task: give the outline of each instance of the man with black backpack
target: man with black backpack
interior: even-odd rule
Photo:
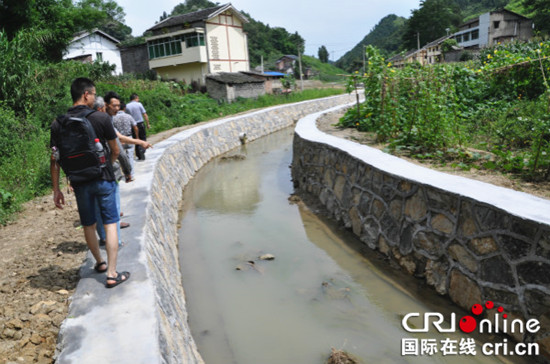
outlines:
[[[86,243],[96,261],[94,268],[98,273],[107,272],[106,287],[111,288],[129,280],[130,272],[116,272],[118,249],[117,223],[120,217],[117,211],[115,198],[116,184],[111,160],[116,160],[120,151],[117,145],[115,131],[109,116],[102,112],[94,111],[92,107],[95,101],[96,91],[94,83],[88,78],[76,78],[71,85],[72,106],[65,115],[59,117],[52,123],[50,145],[53,151],[50,166],[53,189],[53,197],[56,207],[63,208],[64,197],[59,187],[60,167],[62,168],[74,190],[81,222],[83,226]],[[95,205],[97,201],[106,233],[107,263],[102,259],[95,230]]]

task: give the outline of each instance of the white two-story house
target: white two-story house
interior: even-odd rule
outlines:
[[[110,63],[115,65],[115,74],[122,74],[122,65],[120,51],[117,46],[120,42],[115,38],[100,30],[96,29],[90,31],[83,31],[76,34],[69,44],[63,56],[63,59],[71,59],[86,62],[93,62],[97,61]]]
[[[204,86],[206,74],[225,72],[232,72],[249,71],[249,61],[247,36],[243,29],[243,24],[249,20],[229,3],[191,13],[173,16],[168,18],[147,30],[153,33],[147,40],[149,67],[154,70],[164,79],[173,79],[191,84],[196,83]]]

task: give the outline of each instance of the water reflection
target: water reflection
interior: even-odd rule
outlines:
[[[323,363],[333,347],[346,350],[367,363],[455,363],[498,362],[494,357],[435,356],[401,356],[401,339],[405,337],[427,338],[441,340],[448,337],[432,333],[414,336],[401,328],[401,319],[406,313],[439,310],[443,313],[452,309],[447,301],[435,295],[433,291],[419,285],[419,281],[391,269],[373,253],[369,259],[357,253],[354,237],[318,217],[302,206],[288,203],[288,196],[293,192],[290,174],[292,131],[286,130],[250,143],[247,148],[231,153],[246,155],[244,160],[215,161],[204,167],[184,192],[184,209],[180,232],[180,262],[188,305],[190,326],[200,351],[207,363],[271,364],[292,363]],[[275,256],[274,261],[262,261],[257,257],[269,252]]]

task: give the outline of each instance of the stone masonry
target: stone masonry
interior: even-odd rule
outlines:
[[[453,302],[468,310],[476,303],[495,302],[495,307],[502,306],[509,315],[525,319],[537,318],[543,328],[533,337],[520,337],[516,334],[514,339],[527,341],[536,340],[548,353],[550,348],[550,220],[543,215],[550,215],[550,201],[535,198],[474,181],[448,175],[442,176],[432,170],[424,179],[424,169],[418,166],[401,164],[394,168],[393,163],[408,163],[403,161],[395,162],[393,156],[378,154],[367,155],[365,151],[372,148],[326,135],[315,128],[317,113],[299,121],[294,139],[292,174],[297,192],[310,194],[318,198],[334,218],[350,229],[366,246],[377,250],[399,264],[406,273],[423,279],[441,295],[448,295]],[[482,191],[481,195],[496,195],[495,199],[518,199],[510,205],[532,210],[531,216],[494,205],[475,196],[473,190]],[[446,178],[446,183],[433,183]],[[455,185],[460,192],[452,191]]]
[[[188,342],[187,315],[185,307],[185,298],[180,280],[177,245],[178,235],[178,209],[184,187],[198,170],[211,159],[240,145],[239,134],[245,133],[250,141],[292,125],[303,116],[335,105],[339,105],[350,100],[348,95],[334,97],[275,107],[227,119],[183,132],[169,139],[172,144],[163,154],[156,166],[151,189],[152,198],[146,229],[146,238],[151,276],[156,285],[158,309],[161,320],[160,338],[163,351],[168,363],[194,363],[193,350],[186,349],[183,353],[181,343]]]
[[[187,320],[185,298],[181,284],[181,277],[179,273],[178,250],[178,209],[184,187],[196,172],[211,159],[240,145],[239,134],[246,133],[249,142],[273,132],[292,125],[303,116],[336,105],[351,101],[350,95],[343,95],[328,98],[275,107],[223,120],[188,130],[174,136],[166,141],[171,144],[164,152],[156,164],[151,190],[152,197],[145,229],[146,235],[147,253],[151,277],[156,286],[158,310],[160,317],[159,337],[163,354],[166,363],[191,363],[200,362],[194,349],[181,343],[191,343]]]
[[[121,185],[121,201],[127,219],[133,226],[124,233],[130,243],[119,251],[119,266],[133,273],[130,281],[112,290],[105,290],[104,283],[93,270],[93,260],[90,256],[81,272],[81,277],[69,309],[69,316],[62,324],[58,340],[56,364],[83,364],[112,361],[114,357],[118,363],[127,364],[203,363],[188,326],[185,299],[179,267],[178,248],[178,211],[184,187],[199,169],[213,158],[240,145],[240,134],[245,133],[250,141],[294,124],[305,115],[353,101],[349,94],[273,107],[211,122],[183,131],[157,144],[147,152],[147,159],[136,166],[137,179],[133,183]]]

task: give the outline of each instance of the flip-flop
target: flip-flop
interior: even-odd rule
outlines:
[[[126,222],[121,222],[120,224],[120,228],[122,229],[127,228],[131,225],[130,224]]]
[[[116,282],[114,283],[106,283],[106,287],[108,288],[112,288],[118,285],[127,281],[130,277],[130,273],[128,272],[120,272],[122,273],[117,272],[117,277],[106,277],[107,281],[112,280]],[[123,278],[124,276],[124,280]]]
[[[96,272],[101,273],[106,272],[108,268],[107,267],[107,263],[104,261],[102,261],[95,264],[94,269]],[[100,269],[100,267],[103,265],[105,265],[105,267],[104,269]]]

